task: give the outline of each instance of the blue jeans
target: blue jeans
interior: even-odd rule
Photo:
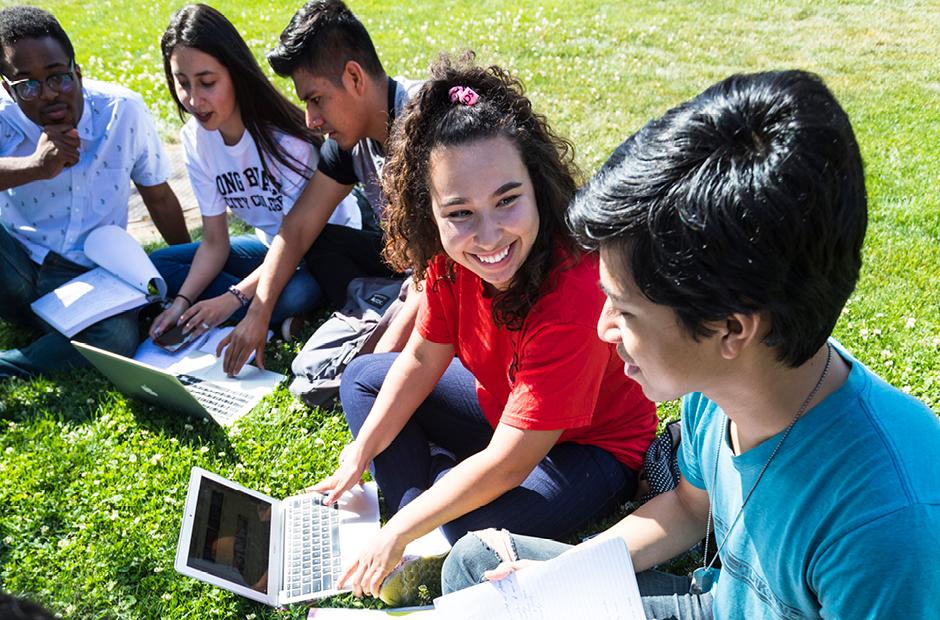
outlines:
[[[661,620],[711,620],[712,599],[710,594],[696,595],[689,594],[690,579],[650,570],[636,574],[646,618]],[[483,573],[494,568],[504,559],[478,535],[470,532],[455,544],[442,569],[442,587],[445,594],[483,582]],[[516,558],[541,561],[550,560],[571,547],[556,541],[509,534],[510,544]]]
[[[487,505],[472,511],[442,526],[445,536],[453,543],[469,531],[490,527],[503,527],[535,536],[562,537],[570,535],[591,520],[612,511],[636,491],[636,474],[599,447],[566,442],[555,445],[520,486],[505,493]],[[484,416],[477,399],[475,379],[469,371],[455,358],[427,399],[420,405],[394,441],[376,457],[370,470],[382,491],[385,502],[391,512],[396,512],[434,484],[458,463],[486,447],[495,432]],[[353,434],[358,436],[392,363],[398,354],[386,353],[362,356],[353,361],[343,373],[340,392],[343,409]]]
[[[225,293],[230,286],[237,284],[262,264],[268,249],[255,235],[246,234],[231,239],[229,256],[221,271],[194,302],[213,298]],[[317,307],[322,303],[323,298],[319,285],[307,269],[302,264],[288,282],[277,301],[272,316],[271,325],[277,325],[288,317],[304,313]],[[199,242],[166,247],[151,253],[150,258],[168,285],[168,297],[176,296],[189,273]],[[240,321],[245,315],[247,308],[241,308],[229,318]]]
[[[23,348],[0,351],[0,378],[12,376],[26,377],[88,366],[87,362],[70,343],[68,339],[36,316],[29,307],[32,302],[89,269],[67,260],[55,253],[49,253],[41,266],[34,263],[21,243],[12,237],[5,227],[0,226],[0,318],[10,323],[44,332],[38,339]],[[133,310],[100,321],[75,335],[74,339],[121,355],[132,356],[139,342],[137,311]]]

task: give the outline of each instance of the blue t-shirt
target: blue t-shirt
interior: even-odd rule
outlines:
[[[720,553],[723,568],[712,593],[714,618],[940,618],[940,601],[935,580],[940,570],[940,419],[923,404],[887,384],[842,350],[836,349],[852,367],[845,385],[805,414],[796,424],[766,472]],[[683,433],[679,459],[681,473],[692,485],[708,491],[713,505],[716,545],[722,542],[746,495],[780,438],[779,434],[738,456],[733,456],[727,437],[722,438],[726,417],[717,405],[698,392],[683,399]],[[716,450],[722,439],[715,485]]]

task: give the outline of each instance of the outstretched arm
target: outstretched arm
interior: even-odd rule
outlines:
[[[620,537],[627,543],[636,571],[640,572],[670,559],[690,548],[704,537],[708,513],[709,499],[707,492],[692,485],[681,477],[680,482],[675,489],[655,497],[635,511],[601,534],[599,538]]]
[[[308,184],[284,220],[264,259],[254,297],[245,317],[220,344],[219,352],[228,344],[222,368],[229,375],[236,375],[254,351],[257,366],[264,368],[264,348],[268,326],[278,297],[295,271],[303,256],[316,240],[339,203],[351,191],[351,186],[338,183],[323,173],[316,173]]]
[[[405,348],[392,364],[367,418],[357,437],[343,452],[340,465],[335,473],[313,487],[314,490],[327,493],[326,503],[333,503],[339,496],[358,482],[371,461],[391,444],[419,406],[433,390],[454,357],[454,346],[447,344],[434,343],[414,332]]]
[[[377,596],[383,580],[401,559],[406,544],[430,531],[494,500],[506,492],[519,486],[553,447],[563,431],[559,430],[545,431],[522,430],[503,424],[499,424],[488,446],[483,450],[459,463],[444,477],[397,513],[381,530],[371,546],[347,572],[343,579],[357,595],[370,594]]]

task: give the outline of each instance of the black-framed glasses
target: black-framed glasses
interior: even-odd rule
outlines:
[[[75,68],[74,62],[71,62],[67,71],[63,72],[55,73],[46,77],[44,81],[36,79],[30,78],[14,81],[10,81],[5,78],[3,78],[6,83],[19,99],[25,101],[33,100],[41,95],[43,84],[52,91],[59,93],[66,93],[70,92],[74,89],[76,81],[74,72]]]

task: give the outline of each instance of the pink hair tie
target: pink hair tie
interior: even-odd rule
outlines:
[[[459,86],[454,86],[449,91],[449,95],[453,104],[463,104],[467,106],[473,106],[479,100],[479,95],[474,90],[469,87]]]

